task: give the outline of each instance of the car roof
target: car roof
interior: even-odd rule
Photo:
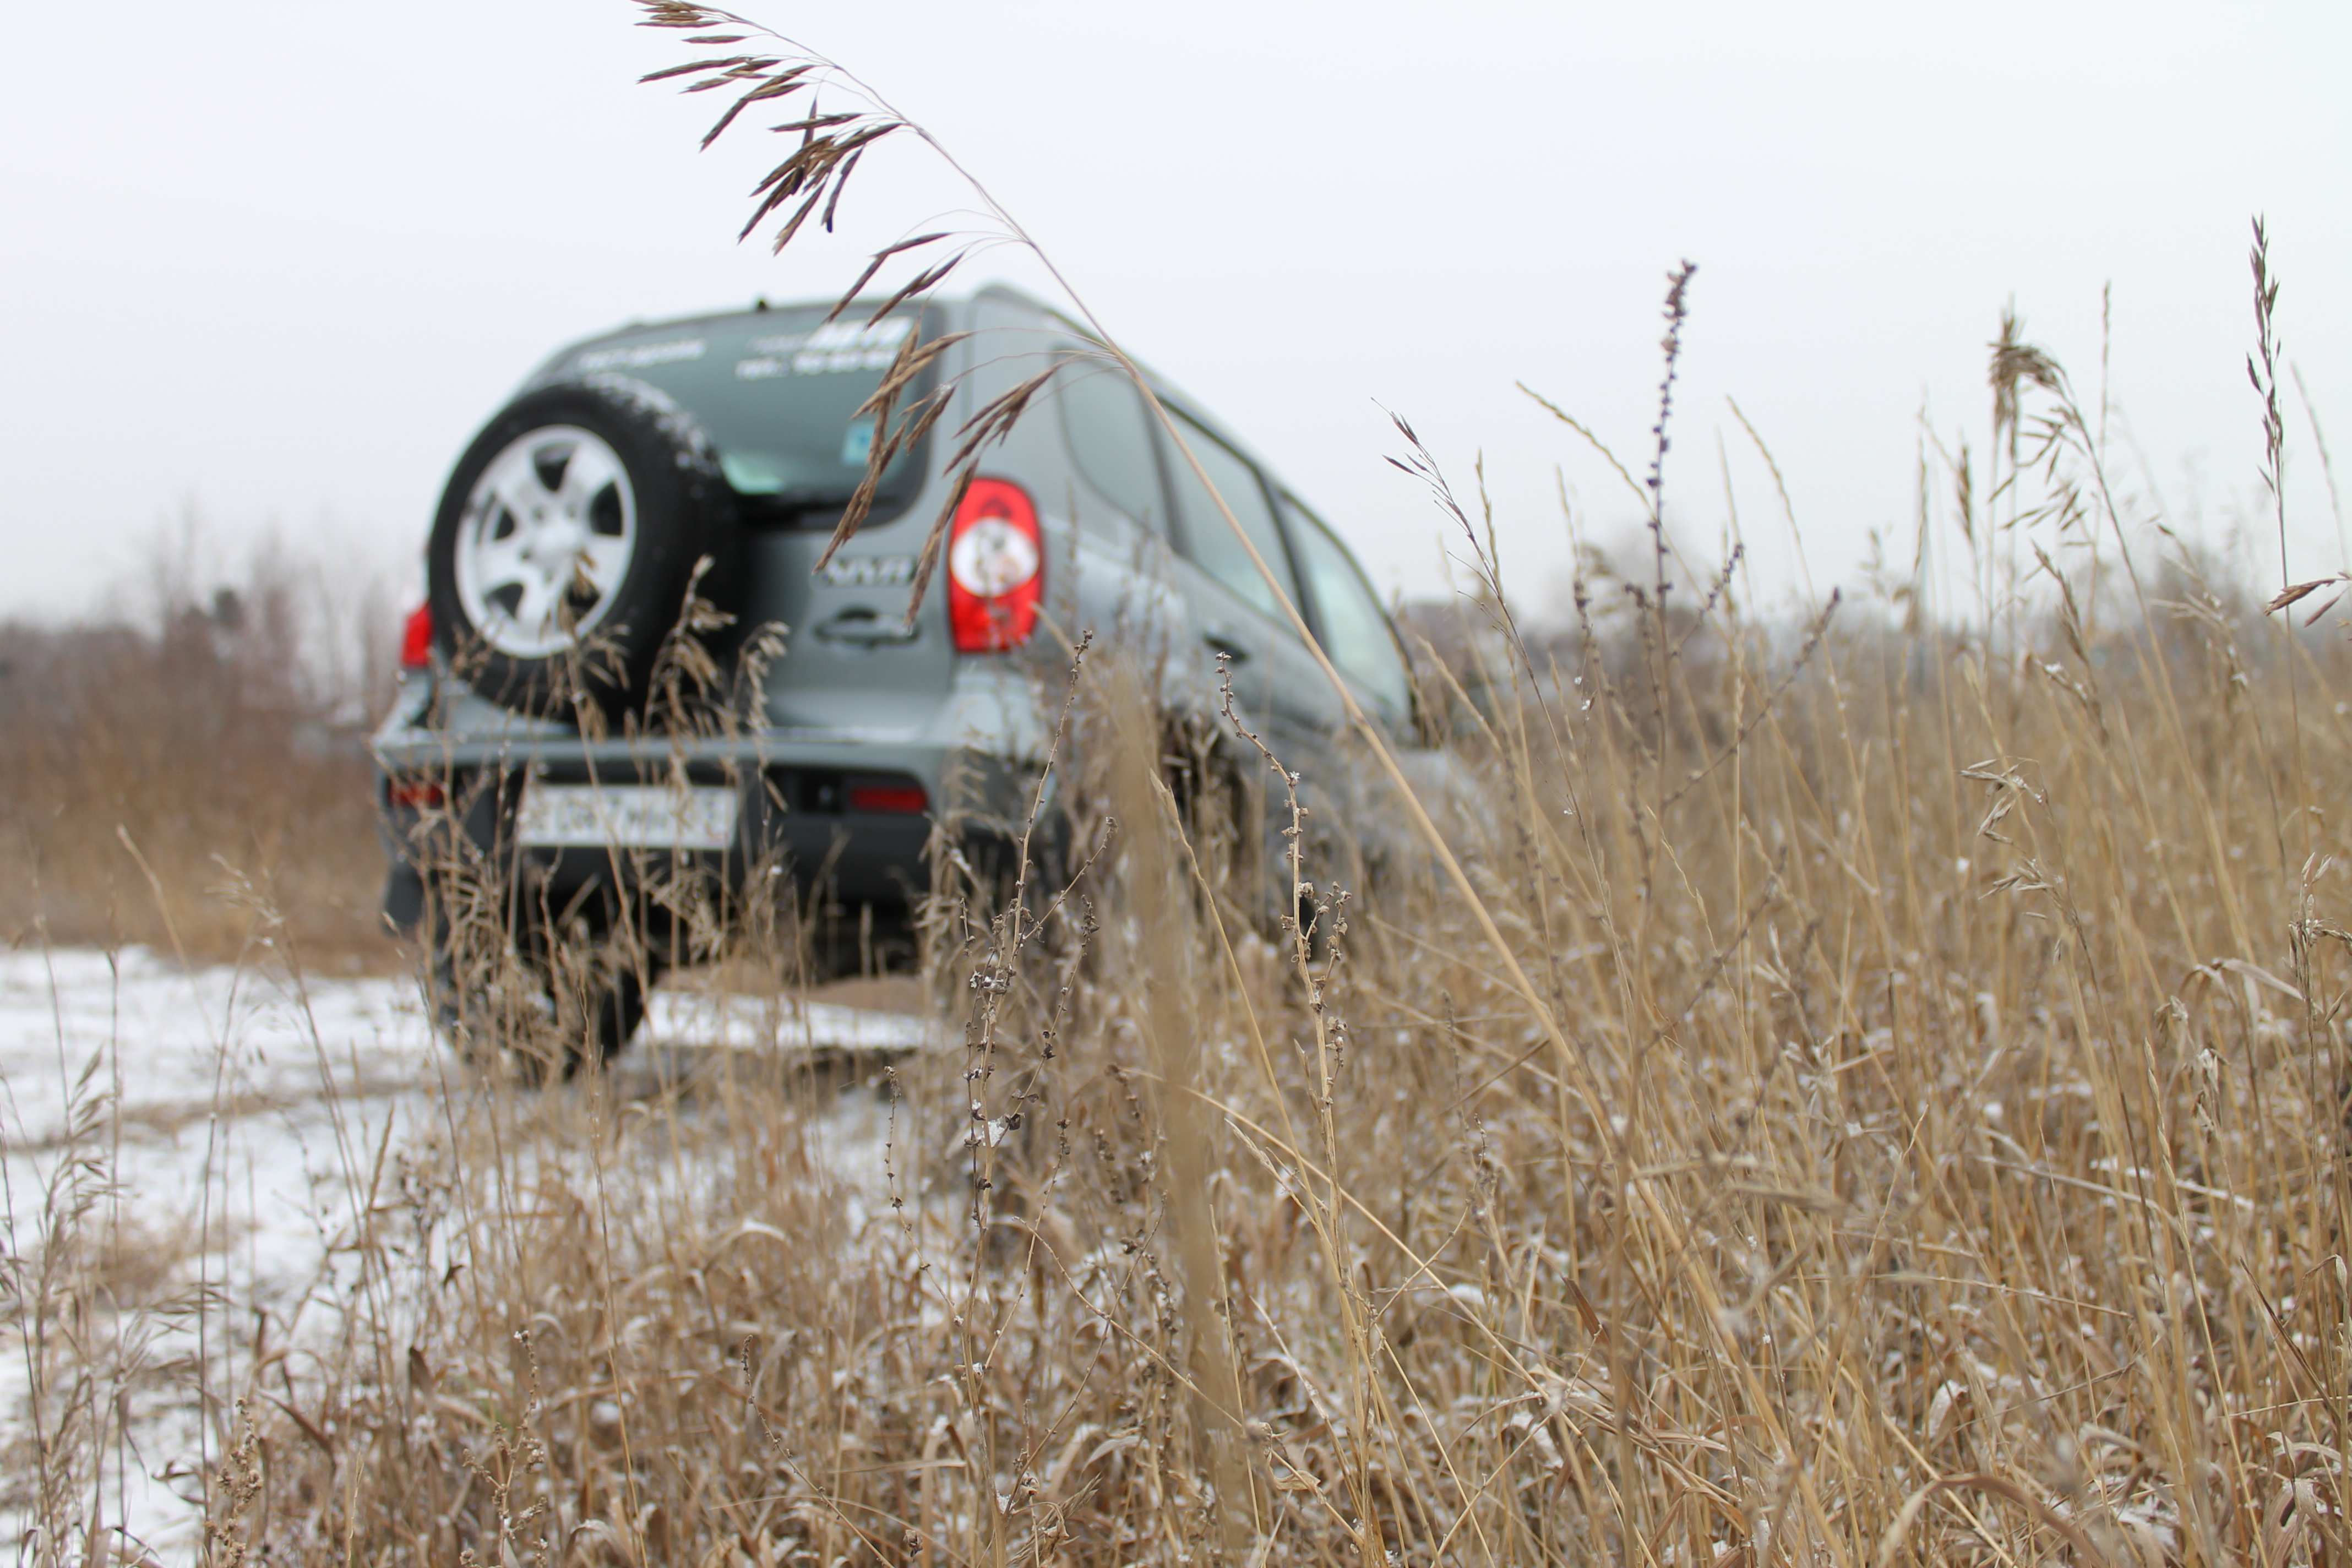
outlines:
[[[569,342],[535,368],[530,379],[536,382],[577,352],[611,340],[652,332],[740,321],[752,321],[770,314],[813,310],[833,310],[839,299],[806,299],[772,301],[761,296],[751,306],[631,321]],[[1012,285],[992,282],[963,291],[929,296],[926,304],[942,308],[968,323],[971,308],[983,300],[1006,302],[1033,310],[1044,321],[1079,338],[1100,342],[1100,334],[1083,321]],[[1215,435],[1261,470],[1276,489],[1290,495],[1291,488],[1260,453],[1206,406],[1140,360],[1129,355],[1155,395]],[[855,298],[840,314],[852,319],[861,308],[869,312],[888,301],[888,296]]]
[[[833,310],[837,305],[844,319],[850,319],[889,303],[888,296],[859,296],[844,304],[837,297],[772,300],[759,295],[751,306],[703,310],[682,315],[632,319],[606,330],[584,335],[565,346],[563,353],[614,338],[736,321],[753,321],[765,315],[815,310]],[[925,302],[958,312],[982,297],[1008,298],[1060,319],[1051,308],[1008,286],[991,284],[968,292],[929,296]]]

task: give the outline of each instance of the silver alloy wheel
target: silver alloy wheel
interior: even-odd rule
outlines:
[[[625,468],[615,451],[598,435],[573,426],[549,426],[529,432],[508,445],[482,469],[459,520],[454,562],[458,604],[483,640],[498,652],[515,658],[544,658],[572,647],[604,617],[632,561],[635,536],[635,498]]]

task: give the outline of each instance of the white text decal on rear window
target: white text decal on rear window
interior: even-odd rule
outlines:
[[[638,368],[701,359],[707,348],[706,341],[698,338],[637,344],[585,352],[579,355],[576,363],[578,369],[590,372],[625,368]]]
[[[811,374],[856,370],[886,370],[914,325],[912,319],[900,317],[871,324],[835,321],[816,328],[792,353],[790,363],[794,374]],[[766,341],[752,346],[765,349]]]

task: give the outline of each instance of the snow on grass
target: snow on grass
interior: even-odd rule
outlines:
[[[37,1435],[75,1436],[60,1413],[106,1411],[119,1388],[129,1419],[121,1434],[79,1461],[110,1534],[117,1530],[166,1562],[197,1555],[203,1482],[231,1421],[222,1400],[248,1386],[254,1354],[301,1338],[310,1303],[352,1287],[354,1222],[384,1181],[384,1152],[431,1135],[474,1079],[435,1042],[414,983],[404,978],[293,980],[256,968],[184,969],[142,949],[0,952],[0,1178],[5,1178],[6,1258],[0,1258],[0,1550],[21,1545],[36,1510]],[[615,1065],[612,1090],[623,1100],[670,1093],[737,1060],[809,1051],[898,1053],[935,1040],[925,1020],[836,1005],[703,993],[656,993],[638,1045]],[[846,1093],[811,1131],[854,1198],[878,1168],[882,1110],[872,1096]],[[82,1288],[98,1279],[110,1307],[101,1322],[70,1322],[40,1303],[44,1258],[76,1258]]]

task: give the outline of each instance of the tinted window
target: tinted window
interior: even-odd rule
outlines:
[[[1315,518],[1286,495],[1281,500],[1318,611],[1319,635],[1330,660],[1396,719],[1412,711],[1409,677],[1385,613],[1342,544]]]
[[[1285,619],[1271,589],[1181,452],[1169,453],[1172,482],[1178,497],[1187,553],[1205,572],[1245,601],[1278,620]],[[1288,597],[1296,598],[1288,558],[1263,485],[1255,470],[1216,438],[1178,413],[1176,426]]]
[[[758,511],[839,510],[862,479],[875,434],[872,418],[856,416],[918,323],[912,315],[893,316],[870,326],[854,316],[825,323],[824,309],[780,310],[637,331],[584,345],[560,361],[548,379],[611,374],[651,384],[696,416],[716,445],[729,484]],[[923,468],[920,452],[903,455],[887,470],[877,499],[877,518],[902,508],[920,488]],[[898,400],[901,414],[930,390],[928,374]]]
[[[1123,373],[1114,366],[1082,362],[1066,367],[1060,374],[1057,395],[1065,438],[1074,463],[1089,485],[1134,520],[1158,531],[1162,529],[1165,506],[1155,449],[1142,398]]]

